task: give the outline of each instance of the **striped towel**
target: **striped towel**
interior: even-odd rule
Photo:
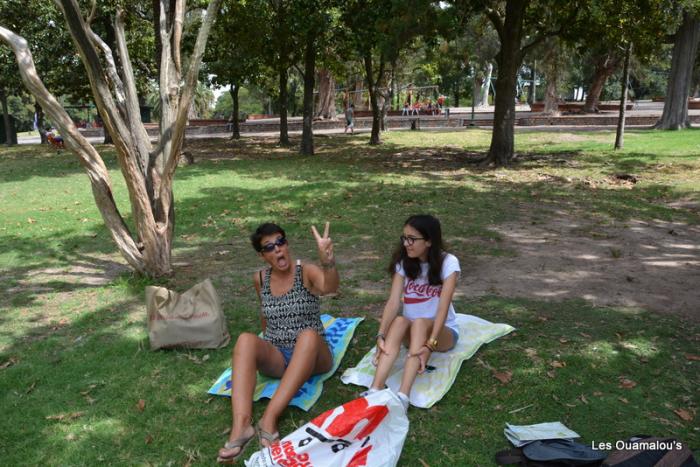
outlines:
[[[325,329],[325,338],[329,342],[333,356],[333,366],[328,372],[312,376],[299,390],[289,403],[306,411],[311,408],[320,397],[323,389],[323,382],[332,376],[338,368],[351,340],[356,328],[364,318],[334,318],[327,314],[322,314],[321,319]],[[279,385],[280,380],[262,375],[258,373],[257,382],[254,394],[254,402],[263,398],[271,398]],[[209,394],[231,397],[231,368],[227,368],[208,391]]]
[[[410,401],[412,405],[423,408],[429,408],[439,401],[448,391],[454,382],[463,361],[472,357],[481,346],[507,334],[516,329],[507,324],[495,324],[472,315],[456,314],[459,331],[459,339],[455,348],[447,352],[437,352],[432,355],[428,364],[435,368],[417,376],[410,395]],[[374,346],[355,367],[347,369],[341,377],[341,381],[346,384],[354,384],[367,387],[371,385],[375,371],[372,361],[375,351]],[[401,351],[391,370],[386,383],[391,390],[398,391],[400,386],[403,367],[407,352],[403,345]]]

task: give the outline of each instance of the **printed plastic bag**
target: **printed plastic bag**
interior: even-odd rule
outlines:
[[[265,467],[284,466],[307,467],[345,466],[350,467],[368,466],[375,467],[395,467],[399,459],[409,426],[408,418],[398,397],[389,388],[351,401],[325,412],[274,444],[255,453],[244,463],[248,467]]]

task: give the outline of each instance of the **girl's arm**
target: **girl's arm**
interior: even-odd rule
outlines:
[[[380,353],[387,353],[384,347],[385,336],[388,332],[391,324],[397,315],[401,305],[401,298],[403,290],[404,277],[397,273],[392,276],[392,284],[389,298],[386,303],[383,312],[376,340],[377,342],[377,351],[373,360],[375,365],[377,364]]]
[[[403,291],[404,277],[397,273],[392,276],[392,283],[389,298],[386,303],[383,312],[378,334],[384,335],[387,333],[392,322],[398,313],[401,303],[401,296]]]
[[[261,281],[262,271],[259,271],[253,274],[253,280],[254,286],[260,303],[261,305],[261,288],[262,286]],[[261,319],[261,326],[263,333],[266,329],[266,321],[261,311],[260,315]]]
[[[446,278],[443,283],[437,309],[432,328],[431,333],[426,342],[416,353],[409,356],[415,356],[419,358],[420,366],[417,372],[420,374],[424,372],[428,361],[431,355],[435,350],[435,343],[443,327],[446,320],[449,308],[455,290],[459,272],[455,271]]]
[[[437,339],[445,323],[450,305],[455,291],[459,272],[455,271],[446,278],[443,282],[442,288],[434,321],[431,334],[429,337],[428,342],[435,342]]]

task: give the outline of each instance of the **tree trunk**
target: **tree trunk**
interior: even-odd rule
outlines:
[[[12,124],[11,119],[8,108],[7,97],[6,91],[2,88],[0,91],[0,101],[2,108],[6,142],[5,143],[6,146],[13,146],[13,139]]]
[[[477,102],[477,107],[483,107],[488,106],[488,100],[493,69],[493,64],[489,62],[486,67],[486,71],[483,83],[482,82],[478,101]]]
[[[626,46],[623,70],[623,76],[621,82],[621,89],[620,108],[614,149],[622,149],[624,145],[624,139],[625,121],[627,97],[628,93],[629,71],[629,66],[632,48],[632,43],[630,42]]]
[[[315,117],[334,120],[336,119],[335,90],[335,81],[331,73],[328,69],[321,69],[318,74],[319,84],[319,99],[315,114]]]
[[[285,65],[279,69],[279,97],[280,139],[279,144],[283,146],[289,146],[290,144],[288,132],[287,111],[288,99],[288,71]]]
[[[594,75],[589,86],[584,105],[583,112],[590,113],[598,112],[598,106],[600,97],[606,81],[615,70],[619,64],[621,58],[616,54],[610,53],[606,53],[598,58],[595,68]]]
[[[545,90],[544,109],[544,113],[548,115],[556,116],[560,115],[559,109],[558,78],[557,74],[552,74],[547,76],[547,84]]]
[[[372,112],[372,127],[369,145],[376,145],[381,144],[380,134],[381,120],[381,110],[378,105],[377,93],[377,89],[380,85],[382,76],[384,72],[384,63],[382,58],[380,61],[380,65],[378,73],[378,77],[376,81],[374,81],[372,58],[371,53],[366,53],[364,59],[365,70],[367,78],[369,95],[370,99],[370,104]]]
[[[314,113],[314,103],[315,67],[316,53],[315,34],[309,33],[307,37],[304,64],[304,84],[303,107],[303,127],[300,151],[302,155],[313,155],[314,151],[313,130],[312,126]]]
[[[239,90],[240,88],[238,84],[233,84],[232,82],[230,89],[230,94],[232,98],[233,108],[231,119],[232,123],[232,134],[231,139],[241,139],[240,131],[239,110]]]
[[[558,84],[560,72],[560,57],[561,47],[558,39],[546,42],[547,48],[544,57],[543,69],[546,83],[544,102],[544,113],[548,115],[557,116],[560,114],[558,105],[559,101]]]
[[[298,80],[292,80],[289,84],[289,92],[287,97],[288,105],[287,109],[287,113],[293,117],[299,115],[297,100]],[[303,79],[303,73],[302,75],[302,81]]]
[[[363,91],[362,93],[364,83],[362,78],[356,76],[354,86],[354,92],[350,95],[351,102],[354,106],[356,110],[360,109],[365,111],[367,108],[363,99]]]
[[[528,0],[509,0],[506,5],[506,14],[502,29],[500,49],[496,58],[498,66],[498,77],[495,89],[495,104],[494,119],[491,143],[488,156],[486,162],[498,166],[504,166],[509,164],[514,154],[514,137],[515,107],[517,74],[523,59],[523,52],[520,45],[522,40],[524,15]]]
[[[36,99],[34,105],[36,116],[36,121],[37,131],[39,132],[41,144],[46,144],[48,143],[46,130],[44,126],[45,125],[44,118],[44,112],[39,102]]]
[[[690,127],[690,122],[688,116],[688,98],[690,94],[691,83],[700,37],[700,20],[685,11],[683,22],[676,34],[674,44],[671,69],[668,81],[663,112],[659,121],[655,125],[655,129],[676,130]]]
[[[457,80],[454,85],[454,107],[459,107],[459,98],[460,92],[459,83]]]

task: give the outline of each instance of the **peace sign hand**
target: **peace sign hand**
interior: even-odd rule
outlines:
[[[334,263],[333,245],[329,233],[330,223],[326,221],[323,237],[319,234],[315,226],[312,226],[311,229],[316,241],[319,252],[319,257],[322,265],[330,265]]]

